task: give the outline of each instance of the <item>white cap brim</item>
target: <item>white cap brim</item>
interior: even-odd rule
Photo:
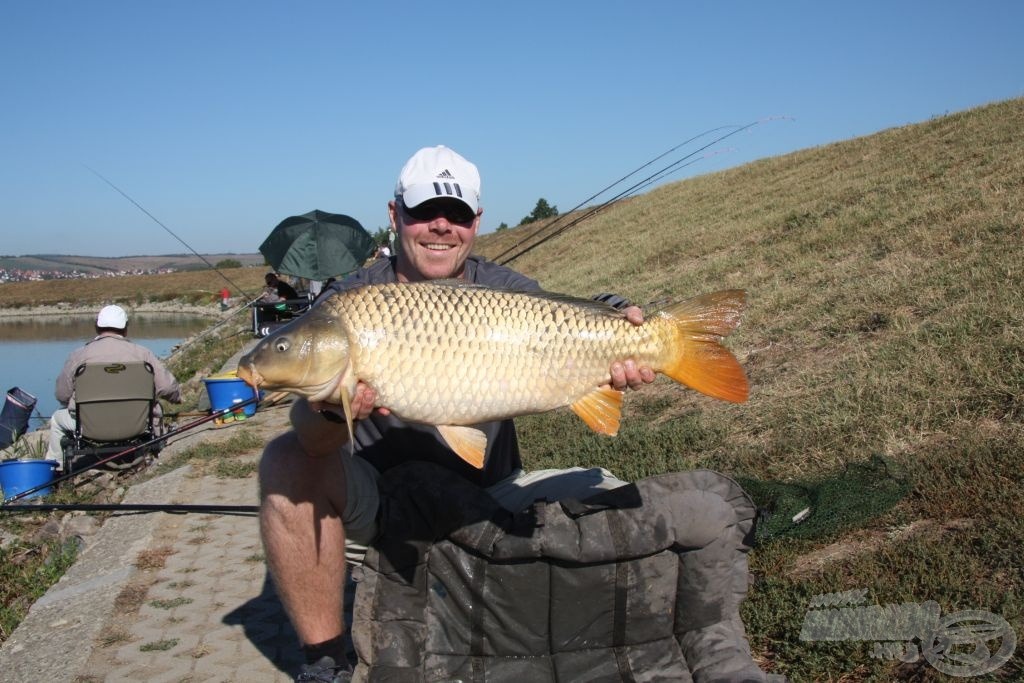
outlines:
[[[460,200],[468,206],[475,214],[479,207],[476,192],[464,187],[457,182],[439,180],[428,184],[417,184],[407,188],[401,196],[403,203],[408,207],[413,207],[430,200],[440,198],[448,198]]]
[[[479,211],[480,185],[480,176],[476,166],[449,148],[441,145],[434,147],[425,147],[416,152],[406,163],[402,169],[395,190],[395,196],[402,199],[403,203],[410,208],[432,199],[443,198],[450,198],[462,201],[475,213]]]

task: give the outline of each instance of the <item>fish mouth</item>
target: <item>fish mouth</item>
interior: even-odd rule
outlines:
[[[238,377],[254,388],[259,389],[260,385],[264,383],[264,381],[262,377],[255,368],[249,365],[240,364],[237,369],[236,373]]]
[[[339,373],[324,382],[315,385],[291,386],[269,382],[252,366],[238,365],[237,376],[251,386],[258,389],[262,388],[275,391],[283,391],[296,394],[305,397],[310,401],[323,401],[336,402],[340,401],[339,389],[344,373]]]

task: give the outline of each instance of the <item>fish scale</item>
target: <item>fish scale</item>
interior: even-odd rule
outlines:
[[[734,357],[718,341],[738,325],[746,294],[737,289],[690,299],[651,316],[639,327],[629,322],[622,312],[602,303],[544,292],[516,292],[446,281],[409,284],[371,285],[335,293],[304,315],[261,341],[239,364],[239,376],[262,388],[293,391],[310,398],[346,404],[359,380],[374,388],[379,403],[404,420],[437,425],[453,450],[473,463],[479,438],[458,427],[569,406],[595,430],[613,435],[618,429],[621,394],[608,388],[611,363],[630,359],[710,395],[732,401],[747,400],[746,378]]]
[[[596,313],[539,297],[497,290],[414,286],[403,288],[400,295],[377,306],[346,306],[347,298],[339,296],[337,314],[354,337],[362,329],[391,329],[392,341],[361,349],[357,363],[368,369],[358,377],[377,390],[380,403],[403,417],[428,423],[451,424],[481,422],[513,414],[543,411],[564,405],[608,380],[612,340],[617,340],[624,351],[635,344],[640,332],[613,309],[600,309]],[[451,415],[437,396],[460,396],[459,415]],[[552,307],[560,309],[563,325],[556,330],[545,322],[553,319]],[[442,310],[457,314],[465,332],[447,315],[437,315]],[[391,378],[389,370],[397,365],[407,371]],[[412,318],[402,313],[413,310],[426,312]],[[458,370],[447,371],[447,365],[457,366]],[[371,296],[379,296],[382,287]]]

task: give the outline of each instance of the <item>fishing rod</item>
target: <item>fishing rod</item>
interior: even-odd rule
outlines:
[[[543,237],[528,247],[502,261],[498,261],[501,255],[508,254],[510,248],[494,259],[501,265],[506,265],[587,218],[599,212],[618,200],[629,196],[667,176],[713,155],[706,155],[693,160],[692,157],[730,137],[765,122],[790,117],[766,117],[741,126],[736,125],[722,126],[700,134],[662,154],[639,168],[611,186],[615,185],[675,150],[705,135],[722,130],[733,129],[729,132],[719,136],[710,142],[685,155],[671,164],[648,176],[583,215],[576,218],[558,230]],[[549,230],[561,221],[561,216],[553,222],[539,229],[517,244],[530,240],[544,230]],[[600,191],[597,196],[608,190]]]
[[[166,360],[170,360],[180,353],[216,330],[223,325],[229,322],[239,313],[248,310],[250,303],[240,305],[232,312],[227,317],[208,328],[202,331],[190,340],[187,340],[171,352]],[[236,335],[229,335],[222,339],[228,339]]]
[[[57,484],[123,456],[148,447],[155,445],[196,427],[259,401],[259,397],[255,396],[249,399],[234,404],[226,408],[213,412],[209,415],[140,444],[133,446],[102,459],[80,470],[74,470],[50,481],[26,490],[0,501],[0,511],[6,508],[8,504],[26,497],[32,494]]]
[[[259,506],[251,505],[189,504],[128,504],[124,503],[100,504],[71,504],[38,503],[30,504],[6,505],[0,508],[0,512],[39,512],[62,511],[105,512],[147,512],[192,513],[253,515],[259,512]]]
[[[42,415],[38,408],[39,407],[33,407],[33,414],[29,416],[29,419],[33,419],[45,421],[49,420],[53,416],[46,416]]]
[[[120,194],[187,248],[195,255],[213,270],[219,274],[226,282],[248,298],[253,297],[250,293],[235,283],[206,259],[174,232],[125,192],[97,171],[86,164],[86,168]]]
[[[668,175],[716,154],[706,155],[692,160],[678,168],[668,171],[664,169],[631,187],[607,201],[578,216],[567,224],[561,227],[502,263],[503,265],[525,254],[549,240],[560,235],[572,227],[603,210],[616,201],[633,195]]]
[[[675,146],[655,157],[581,202],[558,218],[552,223],[537,230],[518,241],[504,251],[495,256],[492,260],[496,261],[517,248],[521,244],[531,239],[542,231],[558,223],[562,217],[570,214],[627,179],[676,150],[706,135],[725,129],[739,127],[734,125],[727,125],[707,130]]]
[[[633,193],[655,181],[651,179],[662,177],[697,162],[705,157],[689,161],[693,156],[725,139],[758,124],[759,120],[742,126],[723,126],[705,132],[674,148],[676,149],[704,135],[721,130],[732,128],[730,132],[718,137],[705,145],[691,152],[680,159],[641,180],[593,209],[582,216],[578,217],[562,228],[546,236],[503,261],[498,261],[500,265],[505,265],[525,254],[585,219],[599,212],[611,204]],[[543,230],[549,230],[560,221],[556,221],[535,232],[534,237]],[[668,154],[667,152],[657,158],[662,158]],[[640,168],[648,166],[649,163]]]

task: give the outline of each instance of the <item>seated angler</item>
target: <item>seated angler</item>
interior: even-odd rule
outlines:
[[[84,363],[98,363],[143,361],[150,364],[153,370],[156,395],[173,403],[180,403],[181,399],[179,383],[150,349],[131,341],[127,338],[128,318],[126,311],[118,305],[108,305],[101,309],[96,320],[96,337],[70,354],[56,380],[55,397],[62,406],[51,416],[49,445],[46,458],[63,462],[62,438],[75,431],[74,402],[74,378],[76,369]],[[161,416],[160,407],[157,402],[153,428],[158,429]]]

